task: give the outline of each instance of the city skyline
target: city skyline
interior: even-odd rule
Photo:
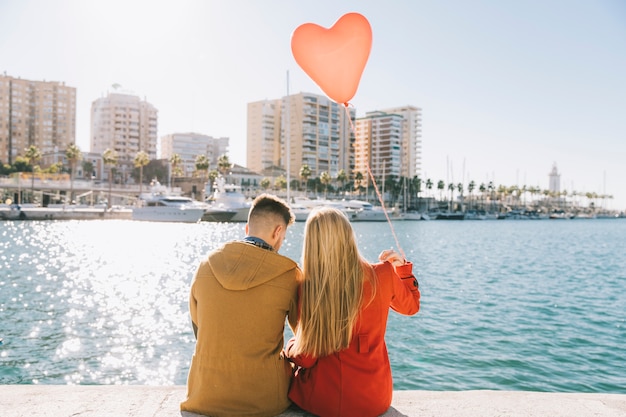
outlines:
[[[621,182],[626,176],[626,57],[626,5],[617,1],[535,1],[513,4],[490,1],[409,2],[323,1],[307,4],[276,0],[261,3],[250,1],[219,2],[185,1],[174,3],[157,1],[71,1],[9,0],[0,5],[0,70],[11,76],[34,80],[60,81],[77,88],[76,142],[84,152],[89,150],[90,103],[112,91],[115,83],[154,104],[159,112],[158,137],[185,131],[230,138],[230,161],[245,165],[246,103],[302,92],[324,94],[295,63],[289,47],[291,32],[308,21],[329,28],[343,13],[360,12],[371,22],[374,44],[357,92],[351,102],[359,116],[384,108],[412,105],[422,109],[422,177],[449,182],[480,182],[548,188],[549,172],[555,162],[561,175],[561,190],[613,194],[608,208],[626,209],[626,189]]]

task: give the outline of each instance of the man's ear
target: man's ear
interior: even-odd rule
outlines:
[[[247,222],[245,225],[245,234],[248,235],[249,235],[249,226]]]
[[[279,225],[276,226],[273,231],[272,236],[273,239],[277,239],[279,237],[281,232],[282,232],[283,226],[279,224]]]

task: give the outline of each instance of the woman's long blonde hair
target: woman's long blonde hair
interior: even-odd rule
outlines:
[[[312,210],[306,222],[302,258],[302,263],[304,276],[302,284],[299,321],[296,330],[295,354],[305,353],[317,357],[325,356],[348,347],[357,318],[362,298],[365,270],[370,266],[361,256],[358,250],[355,236],[349,221],[343,212],[335,208],[325,207]]]

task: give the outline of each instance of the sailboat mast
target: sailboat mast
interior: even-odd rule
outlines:
[[[289,72],[287,69],[286,78],[287,83],[286,88],[287,95],[286,124],[286,160],[286,164],[287,194],[287,201],[289,204],[290,200],[290,145],[291,138],[290,135],[290,106],[289,83]]]

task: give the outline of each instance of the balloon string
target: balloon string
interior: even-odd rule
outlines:
[[[402,257],[406,259],[405,253],[404,252],[400,245],[392,223],[384,203],[384,200],[379,190],[375,179],[370,168],[369,161],[367,161],[366,164],[368,174],[371,180],[380,203],[390,228],[397,247]],[[348,121],[349,121],[352,133],[356,136],[356,130],[351,118],[348,108],[349,103],[345,103],[344,105]]]

